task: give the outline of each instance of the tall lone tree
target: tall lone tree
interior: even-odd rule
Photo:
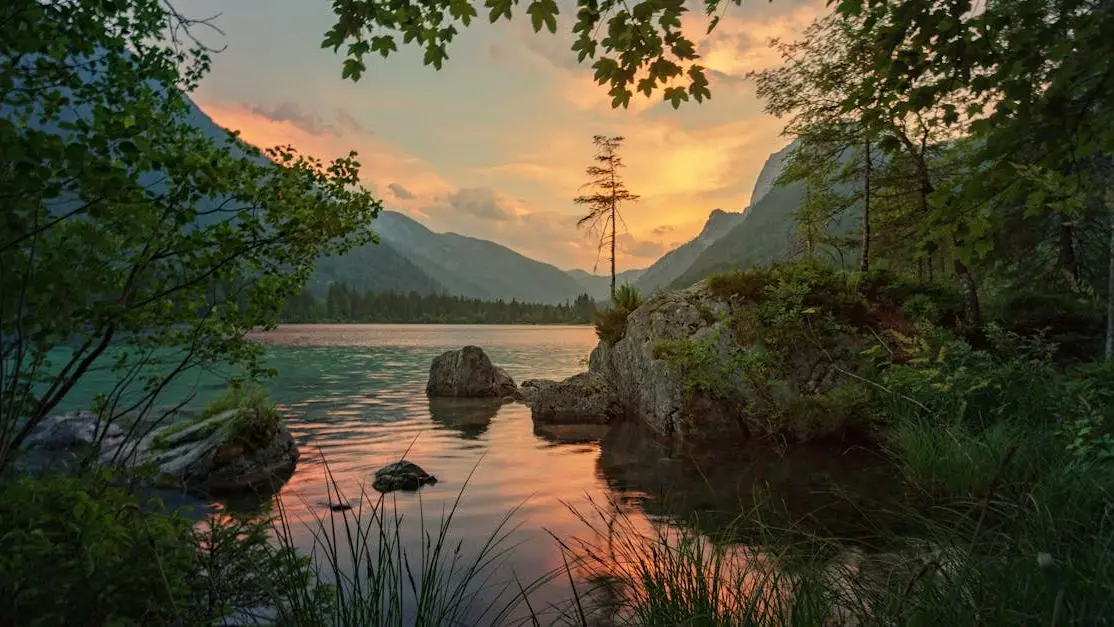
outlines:
[[[610,295],[614,299],[616,287],[616,261],[617,223],[623,220],[619,210],[622,204],[638,201],[639,197],[628,190],[622,177],[621,170],[624,166],[618,150],[625,137],[620,136],[612,137],[597,135],[592,138],[597,151],[594,160],[598,163],[585,168],[589,179],[580,189],[589,188],[593,193],[576,197],[574,203],[588,206],[589,212],[577,221],[577,227],[588,226],[591,233],[599,235],[599,251],[608,250],[611,272]]]

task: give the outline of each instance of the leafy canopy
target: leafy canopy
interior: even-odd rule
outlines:
[[[180,25],[158,0],[100,2],[13,0],[0,7],[0,192],[4,209],[0,221],[0,471],[33,428],[65,399],[77,383],[97,370],[111,370],[115,384],[104,388],[98,408],[108,420],[149,411],[170,382],[187,371],[242,364],[250,375],[263,374],[258,347],[245,337],[248,330],[273,326],[285,299],[298,292],[319,255],[341,251],[370,237],[367,226],[380,207],[358,184],[359,166],[354,154],[326,163],[283,146],[262,153],[231,135],[211,138],[190,122],[200,115],[184,95],[209,68],[209,59],[200,45],[184,45],[164,36]]]

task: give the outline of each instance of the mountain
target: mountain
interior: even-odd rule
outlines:
[[[452,294],[488,300],[515,300],[522,302],[557,304],[575,300],[585,289],[573,278],[556,267],[526,257],[508,248],[486,240],[450,233],[436,233],[406,215],[391,211],[383,211],[371,226],[384,242],[390,245],[417,268]]]
[[[744,213],[745,218],[703,251],[687,268],[670,283],[669,288],[679,288],[686,287],[718,271],[769,263],[787,257],[791,252],[795,225],[792,215],[804,200],[803,184],[795,183],[785,187],[775,187]]]
[[[705,250],[742,220],[745,214],[734,212],[726,212],[716,208],[711,213],[700,234],[694,239],[667,253],[644,272],[636,284],[639,291],[646,293],[668,286],[686,271],[701,254]]]
[[[804,201],[804,186],[802,182],[796,182],[783,187],[775,187],[773,183],[785,167],[786,159],[795,143],[768,157],[757,180],[753,196],[756,200],[745,212],[741,221],[709,246],[670,284],[671,288],[684,288],[718,271],[766,264],[785,259],[793,253],[796,228],[794,214]],[[861,207],[852,207],[836,219],[829,228],[830,233],[845,233],[861,228]],[[841,191],[850,191],[845,186]]]
[[[759,202],[771,191],[775,188],[775,182],[785,168],[789,154],[798,144],[796,140],[781,150],[770,155],[760,171],[752,191],[750,206],[754,206]]]
[[[325,298],[330,282],[344,283],[360,292],[383,293],[387,292],[408,293],[412,291],[425,295],[450,292],[446,288],[397,251],[390,243],[382,240],[379,244],[369,243],[353,249],[343,256],[325,257],[319,260],[306,288],[316,297]]]
[[[610,299],[610,275],[596,275],[580,269],[572,269],[565,272],[574,279],[591,298],[598,301],[606,301]],[[624,284],[636,284],[639,279],[646,271],[645,269],[634,269],[621,272],[616,274],[616,285],[620,286]]]
[[[636,285],[644,293],[673,286],[703,272],[705,268],[721,263],[721,258],[731,256],[721,252],[731,245],[721,244],[715,253],[708,253],[713,247],[735,229],[741,226],[756,207],[776,188],[774,183],[784,169],[788,156],[796,143],[792,143],[781,150],[771,155],[764,164],[757,178],[752,192],[750,205],[742,212],[726,212],[719,209],[713,210],[699,235],[695,238],[668,253],[648,268]],[[779,231],[775,228],[770,234],[772,238],[769,242],[759,242],[757,257],[764,258],[770,253],[764,249],[777,249],[785,243],[778,235]],[[787,201],[793,205],[789,212],[795,210],[800,201],[794,201],[780,194],[777,199],[763,206],[758,213],[763,214],[784,212],[772,209],[772,205],[782,206]],[[770,226],[771,215],[762,215],[757,222],[761,225]],[[744,253],[748,258],[752,255]]]

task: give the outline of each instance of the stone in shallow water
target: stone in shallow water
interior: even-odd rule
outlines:
[[[373,483],[373,488],[380,492],[385,493],[397,490],[416,490],[424,485],[437,483],[437,479],[415,464],[404,460],[387,465],[376,471]]]
[[[468,345],[458,350],[445,352],[434,359],[431,363],[426,391],[429,397],[516,397],[519,391],[512,378],[501,368],[494,366],[489,358],[480,347]]]

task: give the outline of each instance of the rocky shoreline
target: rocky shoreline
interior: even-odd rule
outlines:
[[[789,334],[809,324],[810,308],[778,329],[754,315],[759,304],[739,292],[701,282],[687,289],[653,295],[629,314],[617,340],[601,340],[590,356],[588,370],[561,381],[530,379],[517,386],[505,371],[493,364],[480,347],[469,346],[442,354],[432,361],[427,394],[432,397],[496,397],[522,402],[530,408],[536,425],[606,425],[623,418],[642,422],[659,436],[681,443],[738,442],[754,437],[783,436],[799,441],[822,439],[838,433],[851,421],[864,395],[846,373],[855,369],[853,361],[868,341],[865,329],[842,323],[805,342],[806,333]],[[789,347],[776,353],[771,334],[785,333]]]
[[[296,443],[286,426],[276,419],[265,441],[249,447],[237,439],[233,431],[241,412],[253,410],[226,410],[208,417],[180,411],[154,412],[158,416],[140,424],[104,423],[95,412],[81,411],[51,416],[41,423],[26,443],[30,455],[24,463],[24,470],[30,472],[70,471],[79,460],[92,459],[101,467],[132,471],[148,476],[150,486],[206,495],[257,490],[273,491],[293,473],[300,455]]]

